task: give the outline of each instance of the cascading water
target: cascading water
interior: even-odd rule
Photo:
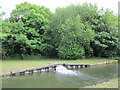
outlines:
[[[63,66],[61,65],[60,65],[56,67],[56,74],[55,74],[57,79],[61,82],[63,82],[75,84],[79,85],[81,81],[82,83],[84,79],[85,81],[86,79],[88,85],[90,79],[95,80],[96,80],[96,78],[86,74],[83,72],[79,71],[69,70]]]
[[[69,70],[63,66],[61,65],[60,65],[56,67],[56,72],[61,74],[70,75],[77,75],[77,72],[75,71]]]
[[[56,72],[51,72],[39,73],[34,75],[18,76],[11,77],[2,79],[2,87],[5,88],[80,88],[88,86],[93,86],[93,85],[107,81],[113,78],[117,78],[118,76],[118,64],[108,64],[105,66],[95,66],[88,68],[84,68],[69,70],[62,66],[58,66]],[[116,82],[118,82],[117,80]],[[118,88],[117,86],[116,88]]]

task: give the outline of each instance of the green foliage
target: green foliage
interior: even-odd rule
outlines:
[[[71,43],[73,44],[67,43],[69,44],[61,45],[59,46],[57,50],[58,50],[58,55],[60,59],[73,59],[74,60],[75,59],[84,58],[84,52],[85,54],[84,49],[82,46],[75,44],[77,43]]]
[[[4,21],[2,24],[2,29],[3,29],[2,31],[2,35],[1,40],[2,38],[2,43],[3,51],[8,55],[10,55],[16,53],[20,53],[20,54],[24,52],[26,50],[22,50],[25,49],[25,46],[27,42],[27,37],[26,36],[22,34],[23,29],[24,31],[24,26],[23,28],[22,23],[19,22],[15,23],[9,23]]]
[[[15,8],[11,13],[9,18],[5,20],[0,19],[2,23],[2,32],[0,32],[0,40],[2,40],[2,44],[4,55],[8,56],[9,55],[19,54],[22,59],[25,59],[26,55],[30,56],[31,55],[35,55],[37,54],[41,56],[45,56],[49,55],[50,57],[55,56],[53,57],[58,57],[61,59],[76,59],[95,56],[100,57],[110,57],[119,56],[120,46],[119,32],[118,29],[120,26],[118,22],[117,24],[117,16],[113,14],[110,10],[106,9],[105,11],[104,9],[98,10],[98,9],[97,5],[94,5],[85,3],[81,5],[71,5],[64,8],[57,8],[55,13],[51,13],[47,8],[42,6],[42,7],[32,4],[25,2],[16,6],[16,10]]]
[[[93,41],[92,46],[94,50],[94,56],[105,57],[111,57],[116,55],[116,51],[118,47],[118,38],[111,36],[109,33],[105,32],[101,32],[97,34],[96,33],[95,39]]]
[[[17,53],[21,56],[22,60],[24,56],[26,54],[32,55],[30,54],[41,53],[39,54],[44,55],[46,53],[45,50],[48,46],[48,43],[47,45],[46,40],[47,40],[46,33],[45,29],[46,31],[47,24],[49,21],[49,17],[51,14],[51,12],[46,8],[42,6],[42,7],[25,2],[21,4],[16,6],[16,9],[13,10],[9,19],[3,22],[3,26],[2,24],[3,29],[2,38],[4,51],[9,55]],[[6,49],[7,51],[4,50]]]
[[[109,10],[108,9],[106,10],[101,9],[99,12],[100,12],[100,17],[98,18],[98,22],[95,26],[96,35],[94,40],[93,41],[92,48],[93,46],[94,52],[94,56],[105,57],[111,57],[116,56],[116,54],[118,47],[119,43],[118,45],[118,35],[119,37],[118,32],[118,20],[117,16],[116,16]]]
[[[98,10],[97,6],[95,5],[85,3],[82,5],[71,5],[65,8],[58,8],[57,7],[55,15],[54,13],[52,18],[51,16],[51,21],[49,24],[50,26],[48,30],[48,33],[51,39],[49,41],[51,45],[52,45],[54,50],[56,50],[56,52],[58,56],[63,59],[77,59],[82,57],[83,56],[89,57],[93,56],[108,57],[115,56],[118,45],[118,36],[117,31],[118,33],[117,26],[117,16],[116,16],[109,10],[103,10],[105,9]],[[77,48],[79,49],[76,49]]]
[[[79,13],[74,11],[77,9],[76,6],[72,5],[73,6],[70,6],[66,8],[58,8],[56,12],[53,16],[52,18],[51,16],[50,28],[48,32],[49,36],[50,34],[51,39],[50,43],[51,43],[57,52],[56,56],[58,53],[59,58],[64,59],[73,59],[84,58],[87,54],[91,54],[92,50],[87,50],[91,47],[86,47],[90,45],[90,41],[92,40],[94,36],[94,32],[89,26],[89,25],[83,23],[82,18],[81,20],[81,15],[77,14]],[[86,53],[85,52],[86,49]]]
[[[60,38],[59,45],[57,49],[58,50],[58,54],[61,59],[74,59],[83,58],[84,56],[84,48],[82,46],[82,42],[80,42],[83,38],[85,41],[84,34],[84,29],[83,31],[84,26],[81,22],[80,24],[80,18],[79,16],[75,18],[75,20],[70,19],[72,18],[66,20],[66,21],[65,23],[61,25],[60,30],[57,32],[61,35],[59,36]]]
[[[103,32],[101,31],[107,32],[113,34],[114,34],[118,32],[118,20],[117,16],[114,15],[110,10],[106,10],[105,12],[104,10],[104,14],[102,14],[100,18],[99,17],[98,21],[99,19],[98,24],[96,28],[96,31],[99,32]]]

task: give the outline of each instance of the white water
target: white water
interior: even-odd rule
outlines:
[[[68,69],[61,65],[60,65],[56,67],[56,72],[59,73],[67,75],[77,75],[77,72],[76,71],[68,70]]]

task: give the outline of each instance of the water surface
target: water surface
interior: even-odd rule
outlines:
[[[107,81],[118,76],[118,64],[110,64],[108,65],[94,66],[86,68],[78,69],[69,70],[69,72],[73,72],[72,74],[66,73],[68,71],[65,71],[65,73],[57,72],[59,71],[53,72],[37,73],[33,74],[35,75],[19,76],[14,76],[5,78],[4,77],[2,82],[3,88],[77,88],[84,87],[97,84],[102,82]],[[64,70],[62,71],[64,72]]]

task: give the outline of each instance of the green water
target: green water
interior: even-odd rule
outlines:
[[[71,70],[74,71],[78,74],[73,75],[75,74],[63,74],[56,72],[50,72],[40,73],[36,73],[33,75],[19,76],[15,76],[4,78],[3,77],[2,83],[2,87],[5,88],[77,88],[84,87],[97,84],[102,82],[107,81],[113,78],[118,76],[118,64],[111,64],[107,65],[95,66],[89,68],[75,69]]]

